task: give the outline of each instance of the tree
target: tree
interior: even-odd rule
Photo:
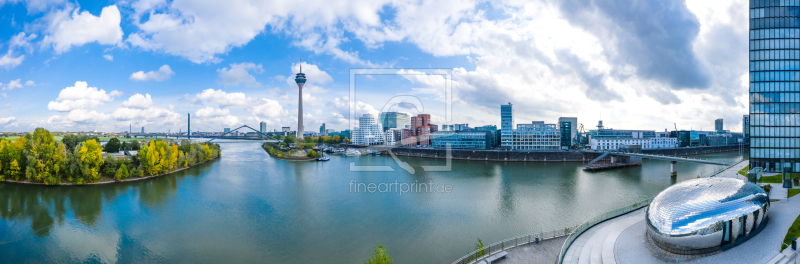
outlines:
[[[310,150],[309,152],[308,150],[307,156],[310,157],[314,158],[318,156],[317,155],[316,151],[312,150]]]
[[[388,254],[388,252],[386,248],[381,244],[379,244],[375,249],[374,253],[373,254],[368,260],[364,261],[364,264],[393,264],[393,260],[392,259]]]
[[[105,152],[110,153],[116,153],[120,151],[121,144],[118,138],[114,137],[115,138],[111,138],[106,144],[104,148]]]
[[[96,140],[92,139],[90,140],[84,141],[80,149],[79,156],[81,164],[81,169],[82,175],[84,180],[88,182],[95,182],[99,180],[100,176],[100,169],[104,162],[102,156],[102,149],[99,143]]]
[[[117,168],[118,168],[117,159],[113,157],[110,155],[106,155],[104,162],[102,171],[104,175],[111,176],[115,176]]]
[[[129,177],[128,171],[127,167],[125,163],[122,163],[116,173],[116,179],[119,181],[126,179]]]
[[[18,162],[15,158],[10,164],[9,169],[9,173],[8,175],[12,178],[17,181],[19,180],[20,172],[20,167]]]

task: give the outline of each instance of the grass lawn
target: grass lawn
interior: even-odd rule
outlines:
[[[782,183],[782,175],[780,174],[772,176],[764,176],[761,178],[761,182],[764,183]]]
[[[791,227],[789,228],[785,237],[783,243],[790,245],[791,245],[791,239],[800,237],[800,215],[793,223]],[[787,246],[783,244],[781,246],[781,250],[782,250],[788,247]],[[788,191],[791,191],[795,189],[792,189]]]
[[[791,197],[792,197],[798,194],[799,192],[800,194],[800,189],[789,189],[788,192],[788,196]]]
[[[739,171],[739,175],[740,174],[743,176],[747,176],[746,174],[749,169],[749,165],[746,166],[746,167]]]

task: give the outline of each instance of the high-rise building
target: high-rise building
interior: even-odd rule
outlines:
[[[300,68],[299,72],[296,76],[295,81],[299,88],[298,105],[298,129],[296,134],[298,139],[303,137],[303,109],[302,98],[303,96],[302,89],[306,81],[306,77],[304,73],[302,73],[302,64],[299,64]]]
[[[353,130],[353,134],[352,143],[358,145],[375,145],[382,144],[384,140],[384,134],[381,123],[377,122],[374,116],[370,114],[365,114],[359,118],[359,126]]]
[[[263,134],[267,133],[268,132],[267,127],[267,123],[263,121],[261,122],[260,123],[260,133],[259,137],[263,138]]]
[[[569,148],[573,142],[577,142],[577,130],[578,128],[577,117],[560,117],[558,120],[559,127],[561,134],[561,143],[562,147],[566,147]]]
[[[141,133],[145,133],[144,127],[141,128]]]
[[[224,128],[224,134],[230,133],[231,129],[229,128]]]
[[[501,105],[501,129],[500,133],[501,143],[500,145],[501,149],[511,149],[512,146],[511,141],[512,143],[513,126],[514,122],[513,109],[512,105],[510,102],[506,105]]]
[[[430,135],[431,133],[439,131],[438,125],[432,124],[430,122],[430,114],[419,114],[419,115],[412,117],[410,123],[410,128],[404,129],[403,128],[401,144],[407,147],[424,146],[431,146]]]
[[[748,115],[743,115],[743,124],[742,122],[743,127],[742,132],[743,132],[744,142],[742,143],[749,144],[750,142],[750,116]]]
[[[719,133],[723,133],[724,132],[723,127],[723,119],[721,118],[715,120],[715,132]]]
[[[319,130],[320,135],[325,135],[326,133],[326,128],[325,123],[322,123],[321,127],[320,125],[320,130]]]
[[[798,102],[798,92],[800,92],[800,75],[797,70],[800,54],[798,42],[800,11],[797,1],[750,0],[749,46],[750,50],[749,106],[750,126],[750,167],[763,167],[767,171],[784,171],[785,167],[794,172],[800,172],[800,143],[796,139],[800,134],[800,115],[794,103]]]
[[[401,129],[410,127],[410,117],[408,114],[399,112],[382,112],[379,116],[379,122],[382,124],[384,132],[392,128],[399,128]]]

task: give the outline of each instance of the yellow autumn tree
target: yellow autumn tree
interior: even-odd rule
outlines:
[[[102,148],[96,140],[92,139],[83,142],[79,152],[79,156],[81,164],[81,171],[84,179],[90,182],[97,182],[100,177],[100,169],[104,162],[102,152]]]

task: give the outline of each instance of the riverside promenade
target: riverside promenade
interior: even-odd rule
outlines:
[[[787,190],[774,185],[770,198],[779,200],[771,204],[769,215],[769,222],[761,232],[742,244],[725,251],[720,251],[702,255],[680,255],[667,252],[654,245],[645,238],[646,224],[644,220],[646,207],[606,221],[592,227],[576,238],[575,242],[568,248],[563,263],[575,264],[646,263],[670,263],[683,262],[706,263],[773,263],[782,257],[780,250],[781,244],[788,229],[800,213],[800,195],[786,199]],[[737,173],[749,163],[743,162],[713,176],[743,179],[746,179]]]

